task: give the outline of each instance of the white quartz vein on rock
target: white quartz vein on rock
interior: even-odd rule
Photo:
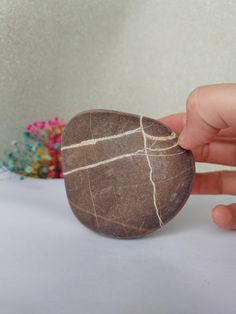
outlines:
[[[135,128],[137,129],[130,130],[122,133],[109,136],[107,136],[99,138],[94,138],[80,142],[81,143],[74,144],[67,146],[62,147],[61,151],[62,150],[65,150],[79,147],[83,146],[92,145],[96,144],[98,142],[113,139],[125,136],[136,133],[141,131],[140,128]]]
[[[146,148],[151,151],[164,151],[169,150],[177,146],[178,146],[178,142],[176,142],[176,143],[170,146],[163,148],[152,148],[152,144],[151,147]]]
[[[144,151],[144,149],[140,149],[133,153],[129,153],[113,157],[113,158],[108,159],[100,161],[96,163],[83,166],[64,172],[64,175],[68,175],[75,172],[82,170],[85,170],[90,168],[94,168],[101,165],[116,161],[117,160],[134,156],[139,156],[141,155],[146,156],[146,154]],[[148,156],[160,157],[164,157],[180,155],[186,152],[184,151],[180,151],[182,152],[171,154],[166,154],[150,155]]]
[[[170,154],[148,154],[149,158],[150,156],[155,157],[162,157],[166,156],[164,157],[172,156],[181,155],[185,153],[185,151],[181,151],[181,152]],[[138,155],[145,155],[147,154],[141,152],[139,153],[134,154],[137,156]]]
[[[80,167],[76,168],[66,172],[64,172],[64,175],[67,175],[78,171],[87,169],[92,168],[108,163],[121,159],[128,157],[134,156],[143,151],[141,150],[137,150],[137,151],[133,153],[129,153],[118,156],[116,156],[112,158],[100,161],[96,163]]]
[[[173,131],[170,135],[162,136],[156,136],[145,133],[145,136],[150,139],[159,141],[163,141],[172,140],[176,138],[176,135]]]
[[[143,136],[144,144],[144,149],[148,165],[150,170],[149,175],[150,180],[153,187],[153,196],[154,208],[155,206],[157,216],[159,220],[160,228],[163,224],[159,211],[159,210],[156,203],[157,198],[156,195],[156,187],[152,177],[152,168],[148,154],[147,149],[147,145],[146,134],[143,128],[142,116],[140,116],[140,125]]]
[[[109,140],[118,138],[126,136],[139,132],[141,132],[141,128],[140,127],[138,128],[121,133],[109,136],[107,136],[99,138],[93,138],[88,140],[82,141],[82,142],[62,147],[61,150],[64,150],[71,149],[84,146],[93,145],[97,143],[97,142]],[[176,135],[173,131],[170,135],[164,136],[155,136],[145,133],[148,138],[153,140],[160,141],[166,141],[171,140],[176,138]]]
[[[132,229],[138,231],[142,231],[146,232],[147,231],[152,231],[141,227],[142,228],[138,227],[128,224],[127,224],[120,222],[114,220],[114,219],[102,216],[102,215],[97,214],[97,217],[103,220],[114,223],[115,224],[120,225],[127,228],[128,229]],[[71,206],[79,210],[80,211],[91,215],[94,216],[94,213],[93,213],[88,210],[82,208],[73,202],[74,201],[69,200]]]
[[[93,196],[93,194],[91,188],[89,173],[88,169],[87,171],[87,175],[88,181],[89,190],[92,203],[94,211],[94,214],[96,221],[98,231],[100,230],[98,220],[97,214],[94,201]]]

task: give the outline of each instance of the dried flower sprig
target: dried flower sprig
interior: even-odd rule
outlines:
[[[16,141],[12,141],[12,149],[6,152],[5,153],[5,158],[0,161],[0,166],[18,174],[22,180],[26,176],[41,178],[63,178],[63,174],[61,162],[61,136],[66,124],[56,117],[47,121],[36,121],[26,126],[23,136],[23,140],[18,142]]]

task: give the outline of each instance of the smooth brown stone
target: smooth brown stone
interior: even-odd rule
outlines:
[[[85,225],[96,232],[119,238],[134,238],[141,237],[150,233],[164,225],[174,217],[181,209],[190,195],[195,167],[191,152],[183,149],[177,145],[177,137],[171,130],[157,120],[132,114],[108,110],[92,110],[80,113],[69,122],[64,131],[62,138],[62,161],[67,195],[71,208],[78,219]]]

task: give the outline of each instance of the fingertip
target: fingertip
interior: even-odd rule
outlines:
[[[190,141],[185,131],[183,130],[179,136],[178,139],[178,145],[185,149],[189,150],[192,149],[192,141]]]
[[[218,226],[224,229],[234,229],[233,213],[231,208],[227,206],[223,205],[218,205],[212,209],[212,218],[214,223]]]

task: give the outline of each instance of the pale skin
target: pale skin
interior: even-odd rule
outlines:
[[[187,100],[186,112],[174,114],[159,120],[164,123],[172,129],[179,137],[179,145],[186,149],[191,150],[196,161],[223,165],[236,166],[236,84],[219,84],[215,85],[202,86],[195,89],[189,96]],[[223,171],[204,173],[196,173],[192,191],[193,194],[236,194],[236,171]],[[236,229],[236,203],[223,205],[218,203],[212,210],[212,220],[220,227],[226,229]]]

